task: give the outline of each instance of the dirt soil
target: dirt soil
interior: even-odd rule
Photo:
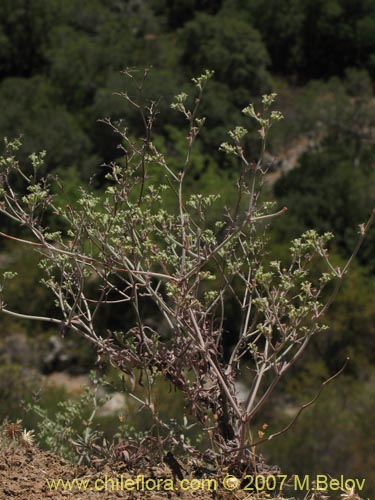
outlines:
[[[232,492],[218,487],[216,491],[205,491],[201,489],[197,491],[166,491],[166,487],[158,491],[146,491],[138,488],[138,491],[126,491],[118,482],[118,487],[112,488],[108,478],[117,478],[124,485],[127,480],[135,480],[137,474],[144,474],[145,478],[151,478],[165,480],[169,478],[169,486],[173,480],[173,487],[179,484],[178,480],[174,480],[170,469],[165,464],[147,471],[130,472],[121,464],[114,470],[107,466],[100,472],[81,466],[70,466],[66,461],[50,452],[42,451],[33,446],[32,448],[9,448],[0,452],[0,500],[43,500],[47,499],[62,500],[73,498],[77,500],[115,500],[119,498],[139,500],[146,498],[158,500],[168,499],[173,500],[186,500],[193,499],[208,500],[251,499],[250,493],[239,490]],[[87,480],[87,489],[81,486],[80,490],[75,482],[72,490],[64,489],[60,481],[58,489],[51,489],[47,481],[56,480],[71,481],[75,479],[79,480]],[[102,488],[107,477],[107,492]],[[103,491],[98,491],[98,487]]]

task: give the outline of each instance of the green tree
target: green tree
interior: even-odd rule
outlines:
[[[214,16],[203,13],[198,13],[193,20],[189,21],[179,33],[179,43],[182,49],[181,63],[187,66],[191,73],[202,70],[208,67],[215,71],[217,81],[227,84],[234,94],[242,89],[246,89],[248,95],[258,94],[268,89],[270,82],[270,76],[267,70],[269,59],[268,55],[259,33],[252,25],[234,16],[226,16],[218,14]]]
[[[152,0],[152,5],[157,15],[163,18],[169,29],[174,30],[183,26],[187,22],[192,19],[197,12],[202,11],[213,15],[217,13],[221,7],[222,3],[222,0],[181,0],[177,2],[170,0]]]
[[[45,56],[45,51],[48,45],[50,32],[55,22],[56,10],[56,4],[55,0],[46,2],[43,0],[3,0],[0,4],[0,74],[4,76],[13,77],[28,77],[36,74],[44,70],[47,62]]]
[[[3,111],[0,115],[0,131],[8,137],[16,137],[23,136],[24,149],[22,158],[26,160],[27,156],[32,153],[36,145],[41,150],[47,150],[46,169],[50,171],[58,166],[69,166],[74,165],[83,173],[88,171],[98,161],[89,156],[92,154],[90,140],[83,130],[75,117],[59,102],[56,90],[51,84],[49,80],[41,76],[36,76],[32,78],[7,78],[0,85],[0,105]]]
[[[108,3],[101,0],[81,2],[79,10],[75,1],[64,2],[59,11],[59,21],[51,33],[49,46],[46,50],[46,56],[49,62],[49,76],[60,91],[66,105],[73,109],[83,109],[92,103],[97,89],[103,87],[109,73],[114,71],[118,72],[129,66],[135,66],[142,58],[143,66],[153,63],[157,65],[158,54],[156,48],[156,41],[147,39],[148,32],[156,36],[158,27],[151,11],[145,6],[133,9],[135,2],[126,3],[123,8],[114,0]]]
[[[294,169],[280,179],[274,186],[274,192],[277,198],[288,207],[290,216],[287,224],[277,220],[280,240],[284,240],[295,236],[304,228],[316,228],[320,231],[325,231],[331,229],[335,232],[337,246],[342,255],[349,255],[355,246],[355,242],[358,236],[358,226],[370,213],[375,204],[375,195],[374,191],[375,179],[372,156],[369,151],[359,168],[355,168],[348,157],[353,156],[353,150],[340,144],[324,148],[320,151],[312,151],[306,154],[301,158],[299,167]],[[373,267],[373,260],[372,241],[368,240],[361,253],[360,260]]]
[[[375,0],[360,0],[353,2],[346,0],[273,0],[266,2],[259,0],[248,2],[229,0],[228,3],[232,9],[236,6],[260,31],[266,44],[272,59],[272,66],[275,71],[288,75],[295,74],[301,82],[313,78],[329,77],[335,75],[342,76],[344,71],[348,67],[366,68],[370,70],[374,69],[375,27]]]

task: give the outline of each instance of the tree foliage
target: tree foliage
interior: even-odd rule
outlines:
[[[342,76],[345,69],[349,67],[365,68],[373,72],[374,66],[373,52],[375,43],[375,4],[373,0],[361,0],[354,3],[346,0],[284,0],[280,1],[272,0],[265,3],[261,1],[249,2],[238,2],[239,8],[248,13],[249,18],[260,31],[266,43],[271,56],[274,70],[289,75],[296,75],[300,80],[305,81],[311,78],[326,77],[337,75]]]
[[[269,75],[267,71],[268,55],[258,32],[249,24],[233,16],[227,16],[219,15],[213,16],[203,13],[199,13],[192,20],[185,24],[179,35],[180,42],[182,46],[182,63],[189,68],[191,72],[200,71],[207,67],[215,71],[216,79],[220,82],[226,83],[232,91],[236,92],[240,89],[244,89],[252,94],[258,94],[266,90],[270,82]]]

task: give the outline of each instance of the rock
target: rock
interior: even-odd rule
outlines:
[[[115,415],[118,413],[123,412],[126,406],[125,394],[118,392],[114,392],[111,397],[98,411],[97,416],[108,416]]]

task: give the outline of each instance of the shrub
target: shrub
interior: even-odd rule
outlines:
[[[106,357],[123,372],[129,393],[152,417],[153,446],[146,447],[150,457],[154,448],[158,459],[162,450],[178,447],[193,454],[195,448],[161,419],[153,397],[153,384],[160,375],[185,396],[188,417],[183,425],[199,425],[207,432],[212,444],[209,454],[219,463],[235,470],[258,466],[254,446],[283,432],[267,436],[263,431],[254,436],[253,422],[279,382],[304,352],[312,337],[325,329],[321,319],[333,299],[373,219],[360,227],[359,244],[343,269],[332,266],[327,246],[332,234],[319,235],[312,229],[291,243],[289,263],[272,260],[268,254],[267,227],[271,220],[285,213],[286,208],[276,209],[272,203],[263,203],[260,196],[262,181],[267,169],[264,157],[269,128],[283,117],[271,108],[276,94],[262,96],[262,114],[251,105],[242,110],[245,116],[257,122],[261,141],[260,157],[257,163],[247,160],[246,148],[247,130],[240,126],[229,132],[230,142],[221,144],[221,149],[238,160],[237,197],[218,220],[208,223],[211,206],[219,202],[217,193],[203,196],[198,192],[186,197],[184,184],[189,173],[193,147],[205,120],[197,115],[202,95],[211,73],[207,72],[194,81],[197,93],[190,110],[188,95],[178,94],[171,106],[185,117],[188,124],[187,153],[180,169],[172,169],[152,141],[152,127],[156,111],[153,103],[144,108],[124,93],[125,98],[139,110],[145,127],[144,137],[137,139],[107,120],[121,138],[122,159],[107,166],[107,186],[103,195],[84,188],[76,204],[63,207],[55,205],[48,178],[37,179],[37,171],[43,163],[43,155],[31,155],[32,173],[22,168],[15,158],[18,142],[7,142],[7,153],[1,160],[1,212],[30,230],[32,239],[18,238],[19,243],[28,245],[42,254],[43,283],[55,297],[58,312],[54,317],[26,316],[33,319],[59,325],[62,333],[70,329],[95,345],[99,358]],[[242,318],[229,355],[224,348],[226,337],[226,307],[234,299]],[[110,332],[98,327],[101,310],[121,307],[127,320],[121,330]],[[251,375],[251,385],[245,398],[239,395],[236,382],[242,370]],[[51,233],[43,223],[43,216],[52,214],[62,221],[66,229]],[[23,178],[26,195],[18,195],[12,186],[14,177]],[[173,192],[175,199],[174,207],[167,210],[163,202],[164,191]],[[2,313],[17,317],[25,316],[9,309],[2,299]],[[318,274],[314,262],[319,259],[326,265],[325,273]],[[166,182],[154,184],[153,176],[159,179],[162,170]],[[2,291],[11,275],[5,272]],[[134,393],[136,384],[144,394]],[[147,316],[151,309],[154,317],[151,322]]]

